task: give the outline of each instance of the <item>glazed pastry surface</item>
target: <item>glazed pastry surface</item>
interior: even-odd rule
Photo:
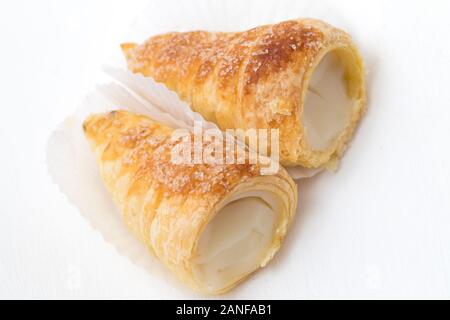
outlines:
[[[280,156],[282,165],[312,168],[330,165],[341,157],[365,109],[366,98],[364,65],[358,50],[347,33],[318,20],[305,19],[288,21],[277,24],[258,27],[245,32],[229,33],[213,33],[200,31],[159,35],[149,39],[141,45],[131,43],[122,45],[130,70],[155,79],[174,91],[196,111],[202,114],[207,120],[217,123],[222,130],[234,128],[249,129],[275,128],[280,130]],[[332,81],[316,81],[320,76],[315,76],[315,72],[327,74]],[[343,89],[334,90],[333,82]],[[329,65],[330,60],[334,61],[335,67]],[[321,94],[311,97],[311,92]],[[336,123],[332,122],[336,115]]]
[[[122,214],[125,223],[138,239],[185,283],[195,290],[209,294],[218,294],[226,292],[242,281],[250,274],[267,264],[279,249],[295,214],[297,206],[297,187],[283,168],[271,176],[260,175],[259,165],[186,165],[174,164],[171,158],[171,151],[180,141],[172,138],[173,129],[156,122],[146,117],[126,111],[115,111],[110,113],[90,116],[84,123],[85,134],[96,156],[102,179]]]

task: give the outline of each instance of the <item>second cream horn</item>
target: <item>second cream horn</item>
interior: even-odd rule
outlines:
[[[318,20],[305,19],[288,21],[277,24],[258,27],[245,32],[227,33],[215,33],[199,31],[184,33],[170,33],[153,37],[141,45],[130,43],[122,45],[130,70],[152,78],[173,90],[197,112],[203,115],[207,120],[217,123],[221,129],[280,129],[280,157],[282,165],[312,168],[331,166],[340,158],[365,110],[366,99],[364,66],[360,53],[347,33]]]

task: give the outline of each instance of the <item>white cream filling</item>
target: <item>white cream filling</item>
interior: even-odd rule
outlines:
[[[345,68],[335,53],[331,52],[326,55],[321,61],[311,77],[305,100],[303,116],[303,123],[305,130],[308,143],[313,150],[319,151],[323,151],[327,150],[344,130],[349,123],[355,101],[348,96],[347,83],[344,77],[345,72]]]
[[[278,204],[273,195],[267,192],[261,191],[248,193],[224,206],[206,227],[197,246],[197,278],[212,291],[219,291],[233,284],[260,267],[263,260],[272,241],[277,215]]]

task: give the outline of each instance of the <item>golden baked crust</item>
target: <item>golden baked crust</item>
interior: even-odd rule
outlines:
[[[171,33],[152,37],[141,45],[129,43],[122,45],[130,70],[153,78],[178,93],[181,99],[189,103],[194,111],[201,113],[207,120],[217,123],[221,129],[238,128],[245,129],[280,128],[280,142],[281,161],[283,165],[292,166],[299,165],[314,168],[331,162],[340,157],[364,111],[365,101],[364,67],[360,54],[347,33],[318,20],[305,19],[288,21],[277,24],[258,27],[248,31],[235,33],[212,33],[200,31],[184,33]],[[305,95],[312,72],[327,53],[340,49],[340,57],[347,66],[347,80],[353,88],[349,93],[358,102],[348,127],[328,150],[322,151],[311,150],[305,137],[305,131],[301,123]]]
[[[283,204],[270,247],[261,263],[262,267],[270,260],[279,248],[296,211],[297,203],[297,190],[295,184],[282,167],[274,176],[260,176],[258,165],[177,165],[171,162],[171,150],[179,141],[171,138],[172,129],[143,116],[124,111],[115,111],[110,113],[90,116],[84,123],[83,129],[96,155],[102,179],[122,213],[125,223],[138,238],[183,281],[195,289],[208,293],[222,293],[232,288],[237,282],[217,292],[210,292],[194,275],[194,259],[197,243],[202,231],[215,215],[225,201],[239,193],[255,189],[269,191],[279,198]]]

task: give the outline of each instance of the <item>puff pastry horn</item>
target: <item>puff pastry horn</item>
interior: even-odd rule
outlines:
[[[343,153],[364,111],[366,102],[364,65],[358,50],[347,33],[318,20],[304,19],[263,26],[245,32],[231,33],[213,33],[205,32],[171,33],[152,37],[141,45],[130,43],[122,45],[130,70],[152,78],[178,93],[181,99],[190,104],[194,111],[201,113],[208,120],[216,123],[223,129],[247,129],[280,128],[281,163],[286,166],[299,166],[314,168],[333,164]]]
[[[96,155],[102,179],[122,213],[125,223],[147,248],[151,251],[184,282],[194,289],[209,294],[219,294],[228,291],[252,273],[269,262],[280,247],[296,211],[297,203],[297,187],[282,167],[276,175],[262,177],[256,165],[176,165],[171,160],[171,151],[179,142],[171,137],[173,129],[162,125],[146,117],[125,111],[117,111],[110,113],[90,116],[84,123],[84,131]]]

